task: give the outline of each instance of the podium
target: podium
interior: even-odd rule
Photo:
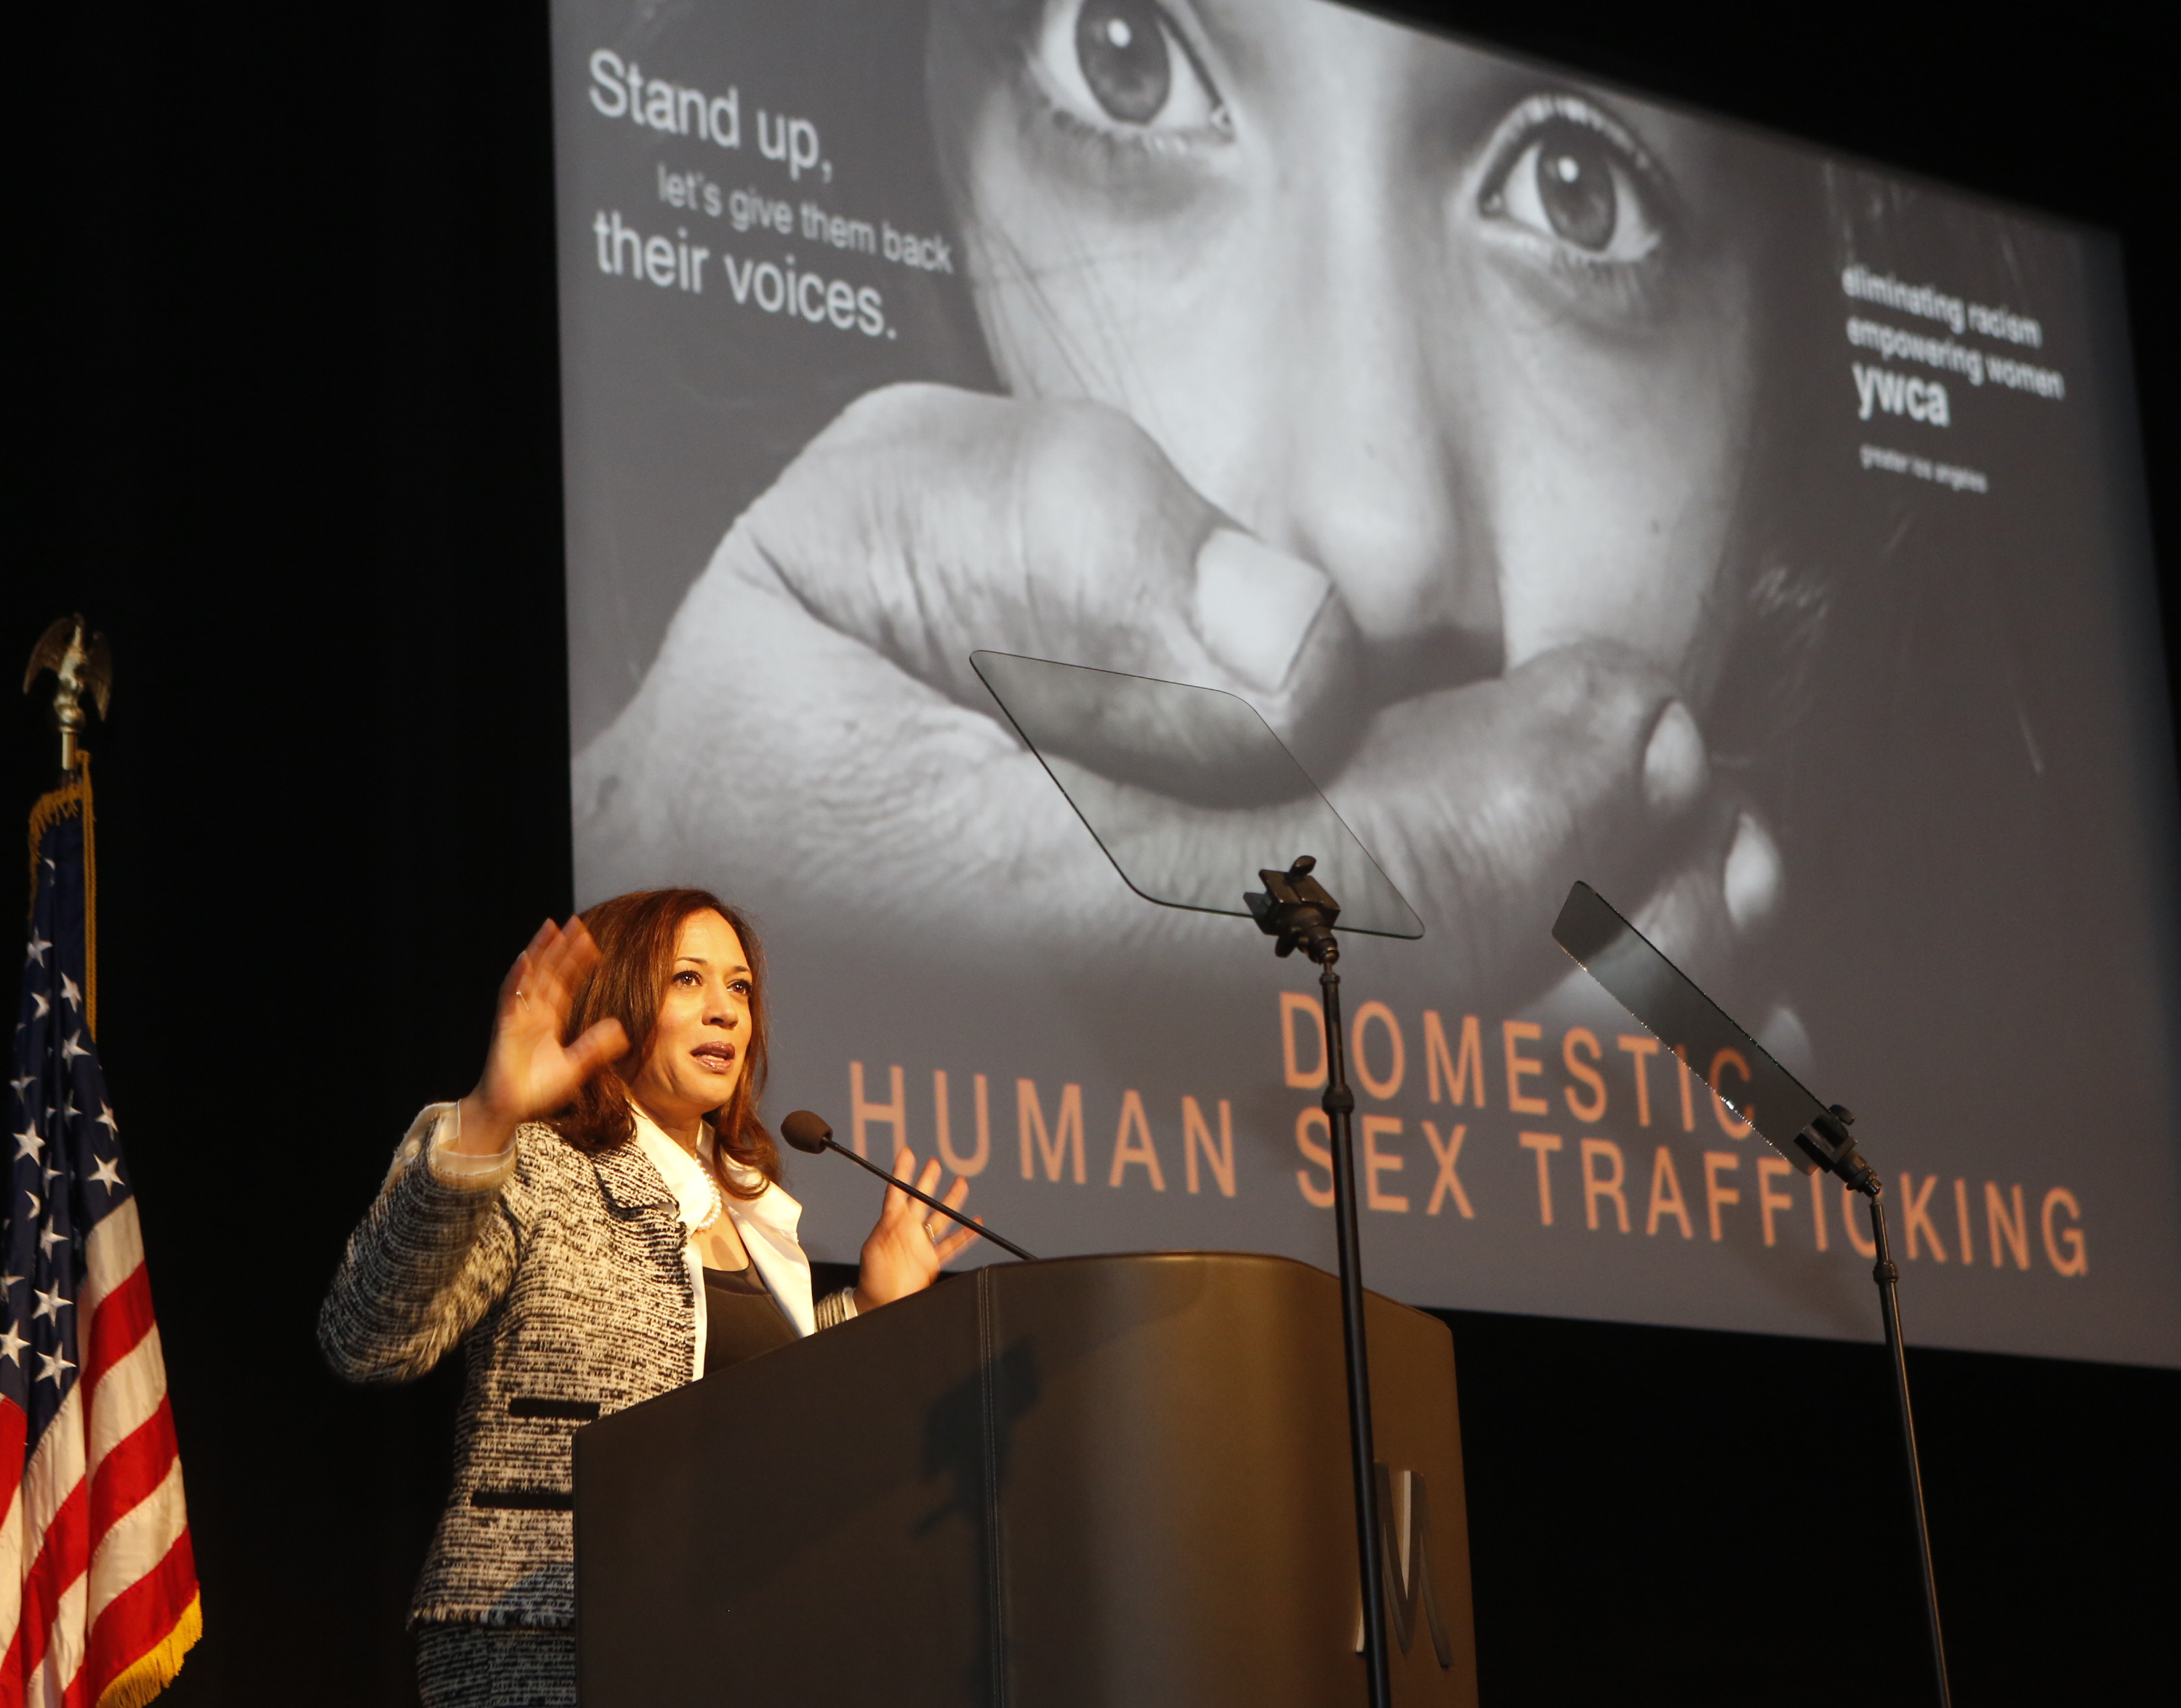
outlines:
[[[1336,1278],[1289,1259],[1236,1253],[1085,1257],[986,1268],[586,1427],[575,1439],[579,1698],[585,1708],[731,1704],[736,1708],[1322,1708],[1367,1700]],[[1472,1708],[1476,1697],[1466,1522],[1451,1336],[1437,1320],[1372,1294],[1367,1307],[1394,1698],[1405,1708]]]

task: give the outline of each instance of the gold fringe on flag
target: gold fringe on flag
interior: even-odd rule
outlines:
[[[95,1040],[97,1030],[97,892],[92,800],[89,752],[77,750],[77,774],[70,781],[40,797],[32,808],[29,825],[29,895],[25,917],[36,909],[39,851],[44,833],[70,813],[80,813],[84,840],[86,961],[85,1017],[86,1029]]]
[[[201,1597],[194,1595],[179,1620],[164,1639],[123,1672],[101,1692],[94,1708],[145,1708],[178,1674],[186,1653],[202,1635]]]

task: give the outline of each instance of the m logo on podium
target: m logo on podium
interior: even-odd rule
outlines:
[[[1427,1622],[1438,1664],[1446,1670],[1454,1667],[1454,1653],[1430,1568],[1428,1507],[1425,1481],[1421,1474],[1406,1469],[1400,1473],[1399,1501],[1395,1501],[1393,1474],[1383,1463],[1376,1465],[1379,1534],[1394,1633],[1402,1654],[1409,1653],[1414,1642],[1419,1600]],[[1364,1621],[1359,1593],[1354,1646],[1359,1655],[1365,1650]]]

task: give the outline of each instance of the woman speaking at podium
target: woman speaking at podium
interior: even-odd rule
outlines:
[[[453,1486],[411,1607],[426,1708],[542,1708],[575,1702],[571,1435],[578,1426],[929,1286],[972,1234],[937,1237],[907,1195],[892,1187],[862,1252],[858,1285],[814,1302],[809,1261],[796,1238],[801,1208],[780,1186],[777,1150],[757,1113],[767,1067],[767,1022],[762,949],[745,919],[708,892],[670,889],[619,896],[560,928],[544,924],[504,981],[483,1076],[467,1098],[425,1108],[406,1136],[379,1194],[353,1236],[319,1317],[319,1343],[335,1372],[358,1383],[415,1380],[460,1343],[468,1369],[456,1430]],[[918,1185],[934,1191],[941,1171],[933,1160]],[[969,1183],[958,1178],[946,1201],[959,1204]]]

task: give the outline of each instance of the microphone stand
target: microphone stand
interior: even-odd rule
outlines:
[[[1356,1533],[1361,1562],[1366,1659],[1371,1708],[1389,1708],[1391,1696],[1372,1422],[1354,1176],[1352,1120],[1355,1099],[1346,1077],[1340,1005],[1339,950],[1333,929],[1340,906],[1313,877],[1314,857],[1300,856],[1287,872],[1260,870],[1267,891],[1245,896],[1261,931],[1277,939],[1276,954],[1284,959],[1300,947],[1320,969],[1327,1085],[1320,1100],[1330,1128]]]

